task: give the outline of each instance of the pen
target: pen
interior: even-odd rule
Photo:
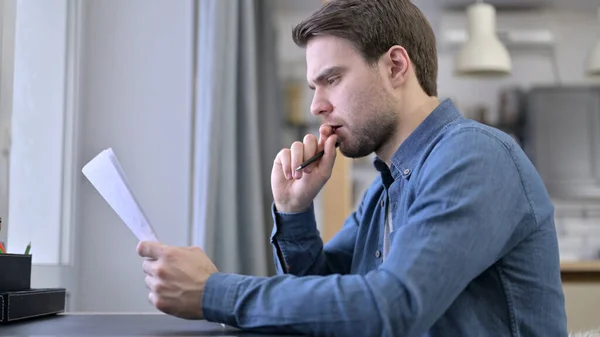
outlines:
[[[299,171],[303,169],[309,165],[313,163],[319,159],[324,155],[324,150],[322,150],[315,155],[304,162],[299,166],[297,167],[295,171]],[[339,143],[338,141],[335,145],[336,148],[339,147]]]
[[[26,249],[25,254],[25,255],[29,255],[30,250],[31,246],[31,242],[30,241]]]

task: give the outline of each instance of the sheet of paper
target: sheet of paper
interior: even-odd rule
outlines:
[[[153,229],[135,197],[133,192],[117,158],[112,149],[108,148],[101,152],[83,167],[82,172],[104,199],[140,241],[158,241]]]

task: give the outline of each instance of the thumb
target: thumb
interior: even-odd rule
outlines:
[[[146,241],[142,241],[138,243],[137,252],[139,256],[148,258],[153,259],[158,259],[162,254],[163,250],[163,246],[160,242]]]
[[[319,166],[323,166],[326,172],[331,172],[333,168],[335,162],[336,154],[337,156],[336,143],[338,138],[335,134],[328,137],[325,142],[324,150],[324,154],[320,161]]]

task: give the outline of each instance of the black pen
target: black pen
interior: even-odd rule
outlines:
[[[295,171],[299,171],[303,169],[316,161],[321,158],[324,154],[324,150],[322,150],[315,155],[304,162],[299,166],[297,167]],[[336,148],[339,147],[339,142],[336,142],[335,146]]]

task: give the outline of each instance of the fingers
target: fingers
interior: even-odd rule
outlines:
[[[303,141],[304,147],[303,154],[304,152],[303,161],[305,161],[312,157],[317,153],[318,149],[318,142],[316,137],[312,134],[309,134],[305,136]],[[306,173],[311,173],[313,167],[309,166],[302,170]]]
[[[302,163],[315,155],[319,150],[319,144],[315,135],[311,134],[307,134],[304,138],[302,142],[297,141],[293,143],[289,149],[282,149],[277,156],[274,163],[280,166],[283,174],[287,180],[296,179],[302,179],[302,172],[309,173],[313,170],[310,166],[300,171],[296,171],[296,168],[302,164]]]
[[[163,249],[163,245],[157,242],[147,241],[142,241],[138,243],[137,252],[139,256],[148,258],[153,259],[158,259],[162,255]]]
[[[324,124],[320,126],[319,131],[320,136],[326,138],[333,134],[333,129],[330,125],[326,124]]]
[[[326,141],[330,135],[331,136],[333,134],[333,130],[331,126],[327,124],[324,124],[320,126],[319,130],[319,134],[318,149],[319,151],[323,149]]]
[[[164,262],[153,260],[144,260],[142,264],[142,269],[145,274],[149,277],[163,279],[170,277],[167,266]]]
[[[149,275],[148,275],[143,279],[145,280],[146,288],[149,290],[153,291],[155,288],[155,278]]]
[[[156,269],[155,264],[156,266],[156,261],[149,260],[145,260],[142,264],[142,269],[144,273],[151,276],[155,276],[156,274]]]
[[[337,139],[337,135],[333,134],[325,140],[324,149],[324,154],[319,164],[319,167],[323,167],[324,171],[330,174],[333,169],[334,164],[337,153],[336,146]]]
[[[291,168],[295,179],[300,179],[302,175],[302,172],[294,170],[299,166],[300,166],[304,159],[304,148],[303,143],[297,141],[292,144],[292,145],[290,149],[291,151]]]
[[[285,179],[289,180],[292,179],[291,158],[291,153],[290,149],[285,148],[280,151],[275,160],[275,164],[280,166],[280,168],[285,178]]]

